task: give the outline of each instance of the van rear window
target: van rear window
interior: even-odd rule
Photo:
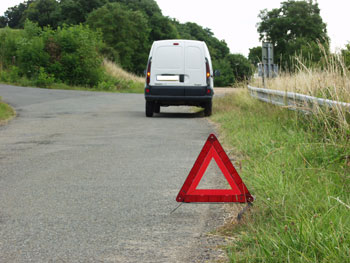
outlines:
[[[154,62],[154,66],[159,69],[181,69],[181,68],[183,64],[183,47],[179,46],[161,46],[156,49],[156,52],[154,57],[155,61]]]

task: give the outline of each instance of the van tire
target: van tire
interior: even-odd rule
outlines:
[[[159,104],[155,104],[154,107],[154,113],[160,113],[160,105]]]
[[[145,109],[146,115],[147,117],[151,117],[153,116],[154,108],[154,102],[148,101],[146,101],[146,104]]]
[[[207,116],[211,116],[212,112],[212,101],[208,101],[210,102],[206,102],[204,106],[204,115]]]

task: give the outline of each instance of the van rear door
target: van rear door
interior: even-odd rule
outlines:
[[[200,42],[190,43],[192,42],[186,42],[185,45],[185,87],[186,85],[185,92],[185,96],[200,96],[205,95],[206,89],[206,85],[205,56],[203,48],[203,44]]]
[[[152,94],[155,95],[178,96],[184,96],[184,76],[185,72],[184,67],[185,61],[184,57],[185,47],[183,41],[175,41],[160,41],[154,48],[152,56],[152,64],[150,84],[152,87]]]

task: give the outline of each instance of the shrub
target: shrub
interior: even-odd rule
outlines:
[[[46,73],[44,68],[42,67],[40,67],[37,79],[36,78],[35,84],[40,87],[45,87],[45,88],[53,84],[55,80],[55,78],[51,75]]]
[[[22,75],[26,75],[28,77],[32,77],[38,74],[41,67],[47,67],[49,63],[49,57],[48,53],[44,51],[45,45],[43,39],[39,36],[31,38],[23,38],[19,41],[18,46],[16,53],[19,68]]]
[[[31,21],[27,20],[25,24],[24,30],[0,29],[0,70],[5,69],[10,72],[0,74],[2,81],[8,82],[12,82],[22,76],[26,76],[30,79],[34,79],[35,84],[41,86],[47,86],[55,80],[72,85],[96,86],[102,78],[102,59],[98,52],[102,43],[100,34],[89,29],[87,26],[79,25],[69,27],[65,26],[56,30],[49,28],[43,30]],[[14,65],[18,66],[14,72],[10,67]],[[8,75],[17,73],[15,77]]]
[[[221,60],[213,60],[213,68],[220,71],[220,76],[214,78],[214,82],[215,86],[219,87],[232,86],[235,82],[235,77],[233,73],[233,71],[230,64],[227,60],[223,59]]]
[[[69,27],[68,26],[60,27],[55,31],[48,29],[47,28],[43,35],[45,43],[45,49],[49,56],[49,65],[47,69],[47,72],[54,75],[58,79],[72,85],[83,85],[94,86],[98,84],[102,76],[102,69],[101,67],[102,59],[98,52],[98,50],[101,45],[101,38],[100,34],[92,31],[86,26],[80,25]]]
[[[13,82],[11,83],[17,82],[20,77],[19,76],[19,71],[18,67],[14,66],[11,66],[8,70],[4,70],[0,72],[0,80],[4,82]]]
[[[7,68],[13,65],[14,59],[16,55],[17,46],[18,42],[23,36],[23,31],[19,30],[15,30],[8,28],[3,28],[5,29],[0,29],[0,69],[3,68]]]

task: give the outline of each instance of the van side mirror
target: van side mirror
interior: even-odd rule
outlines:
[[[146,76],[147,70],[145,69],[143,73],[144,73],[144,76]]]
[[[219,70],[214,70],[214,77],[219,77],[221,74]]]

